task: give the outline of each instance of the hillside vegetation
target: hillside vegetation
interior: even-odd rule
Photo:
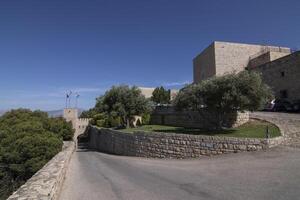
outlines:
[[[32,111],[25,109],[19,109],[17,110],[13,110],[4,114],[0,119],[0,200],[5,199],[14,191],[24,183],[36,172],[41,168],[55,155],[62,149],[63,140],[70,140],[73,138],[74,130],[72,129],[72,125],[61,118],[49,118],[47,113],[39,111]]]

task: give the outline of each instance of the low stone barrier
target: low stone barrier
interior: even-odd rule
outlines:
[[[170,106],[166,106],[164,107],[156,107],[154,111],[152,112],[151,117],[151,124],[164,125],[177,126],[189,128],[193,128],[210,129],[213,127],[215,127],[219,120],[217,118],[212,112],[205,109],[202,110],[202,112],[190,111],[176,111],[174,107]],[[228,113],[224,118],[223,126],[228,128],[237,127],[249,121],[249,112],[234,112],[232,113]]]
[[[74,142],[64,142],[63,150],[54,157],[41,169],[34,175],[23,185],[7,199],[9,200],[21,200],[25,199],[44,200],[53,200],[57,199],[67,170],[70,159],[75,147]]]
[[[89,135],[89,148],[113,154],[129,156],[147,157],[156,158],[194,158],[206,155],[212,155],[245,151],[256,151],[266,149],[276,145],[277,138],[267,139],[241,138],[211,136],[193,135],[169,133],[144,132],[126,133],[109,129],[99,129],[95,127],[89,127],[88,133]]]

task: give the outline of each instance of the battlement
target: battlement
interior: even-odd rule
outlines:
[[[85,130],[89,124],[89,121],[92,119],[86,118],[78,118],[76,121],[76,126],[75,128],[77,132],[77,135],[83,134]]]
[[[80,118],[76,121],[78,121],[78,123],[85,123],[90,121],[92,119],[86,118]]]
[[[74,108],[66,108],[65,110],[64,108],[64,113],[63,117],[67,120],[65,121],[72,122],[72,123],[73,128],[76,130],[74,137],[75,139],[76,137],[77,139],[78,135],[83,134],[89,124],[90,119],[88,118],[78,118],[78,109]]]

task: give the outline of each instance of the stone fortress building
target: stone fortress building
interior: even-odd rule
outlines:
[[[224,42],[215,41],[193,59],[193,75],[194,83],[197,83],[208,78],[215,76],[221,76],[227,73],[238,72],[245,70],[255,70],[261,72],[264,82],[272,88],[275,94],[276,98],[283,98],[292,101],[300,98],[300,58],[299,56],[300,52],[292,52],[290,48],[284,47],[260,45],[247,44]]]
[[[281,99],[285,99],[291,102],[298,100],[300,100],[300,50],[286,56],[267,63],[263,64],[251,69],[256,71],[261,72],[262,76],[264,82],[272,88],[276,97]]]

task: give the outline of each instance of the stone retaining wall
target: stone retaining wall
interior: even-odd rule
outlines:
[[[7,199],[10,200],[32,199],[40,200],[53,200],[57,199],[67,170],[70,159],[75,147],[74,142],[64,142],[63,150],[54,157],[41,169],[23,185]]]
[[[119,131],[107,129],[99,129],[95,127],[89,127],[88,133],[89,135],[89,148],[105,152],[119,155],[143,157],[162,158],[195,158],[204,155],[212,155],[245,151],[255,151],[270,148],[276,142],[277,138],[267,139],[238,138],[209,136],[192,135],[169,133],[142,132],[128,133],[124,133]]]
[[[151,124],[164,125],[177,126],[191,128],[211,129],[217,125],[219,120],[218,121],[217,117],[210,112],[204,109],[201,113],[194,111],[177,111],[172,107],[157,107],[151,115]],[[231,113],[226,116],[224,121],[223,126],[230,128],[239,126],[249,121],[249,112],[234,112],[236,113]]]

